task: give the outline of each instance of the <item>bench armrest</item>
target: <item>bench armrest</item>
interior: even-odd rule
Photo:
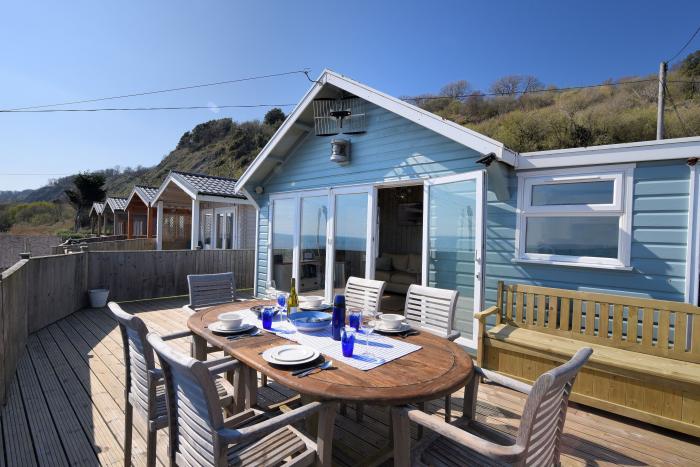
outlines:
[[[500,312],[500,309],[496,306],[492,306],[481,312],[475,312],[474,315],[474,319],[476,319],[482,321],[488,316]]]
[[[517,380],[492,371],[476,366],[474,368],[476,374],[484,377],[493,382],[508,388],[525,394],[529,394],[532,388],[532,386]]]
[[[475,435],[419,410],[408,407],[393,409],[399,412],[395,415],[405,415],[408,419],[441,435],[459,444],[477,452],[499,463],[504,463],[508,464],[515,463],[520,460],[524,452],[523,448],[516,445],[506,446],[494,443],[486,439],[481,438]]]

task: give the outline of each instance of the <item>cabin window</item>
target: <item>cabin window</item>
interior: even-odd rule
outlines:
[[[587,169],[571,169],[567,171],[528,172],[519,176],[518,206],[519,210],[516,241],[516,256],[519,261],[598,267],[625,268],[630,266],[633,166],[615,166],[594,171]]]

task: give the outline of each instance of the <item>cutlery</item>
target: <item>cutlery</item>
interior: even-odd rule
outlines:
[[[296,370],[290,373],[294,376],[297,376],[302,374],[308,371],[314,370],[328,363],[324,361],[320,363],[309,368],[299,369],[301,370]],[[332,361],[329,362],[332,364]]]
[[[315,372],[318,370],[322,371],[331,367],[334,361],[330,360],[329,360],[320,365],[309,369],[305,371],[300,374],[295,375],[301,378],[309,375]]]
[[[258,336],[263,333],[260,329],[256,329],[254,332],[247,334],[233,336],[227,337],[227,340],[231,341],[245,338]]]

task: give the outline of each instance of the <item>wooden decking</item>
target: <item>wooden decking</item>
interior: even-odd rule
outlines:
[[[124,373],[121,340],[115,323],[104,310],[83,310],[30,336],[15,378],[9,390],[8,402],[0,414],[0,466],[63,465],[123,465],[122,449],[124,426]],[[572,407],[568,414],[563,448],[565,465],[698,465],[700,461],[700,441],[682,435],[579,407]],[[351,407],[347,417],[337,416],[333,457],[337,465],[360,465],[383,445],[388,435],[388,413],[384,408],[366,407],[364,423],[355,423]],[[515,431],[524,399],[521,395],[486,383],[480,388],[478,415],[501,430],[511,433]],[[143,317],[154,332],[166,333],[185,328],[185,315],[179,310],[184,300],[168,299],[126,303],[124,309]],[[259,403],[264,406],[292,396],[289,391],[272,382],[269,387],[260,388]],[[136,417],[136,431],[134,439],[134,465],[145,465],[144,424]],[[166,431],[161,431],[158,440],[158,463],[166,465]],[[463,396],[457,392],[453,398],[453,414],[457,415]],[[428,410],[440,414],[443,409],[440,402],[428,406]],[[189,347],[188,342],[181,340],[176,342],[186,351]]]

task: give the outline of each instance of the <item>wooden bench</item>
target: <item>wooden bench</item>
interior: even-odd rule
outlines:
[[[479,321],[478,365],[530,383],[543,373],[569,359],[583,345],[594,348],[592,356],[576,380],[571,400],[614,413],[700,437],[700,308],[686,303],[522,285],[509,285],[499,282],[497,305],[474,315]],[[495,317],[495,325],[487,329],[486,321],[489,316]]]

